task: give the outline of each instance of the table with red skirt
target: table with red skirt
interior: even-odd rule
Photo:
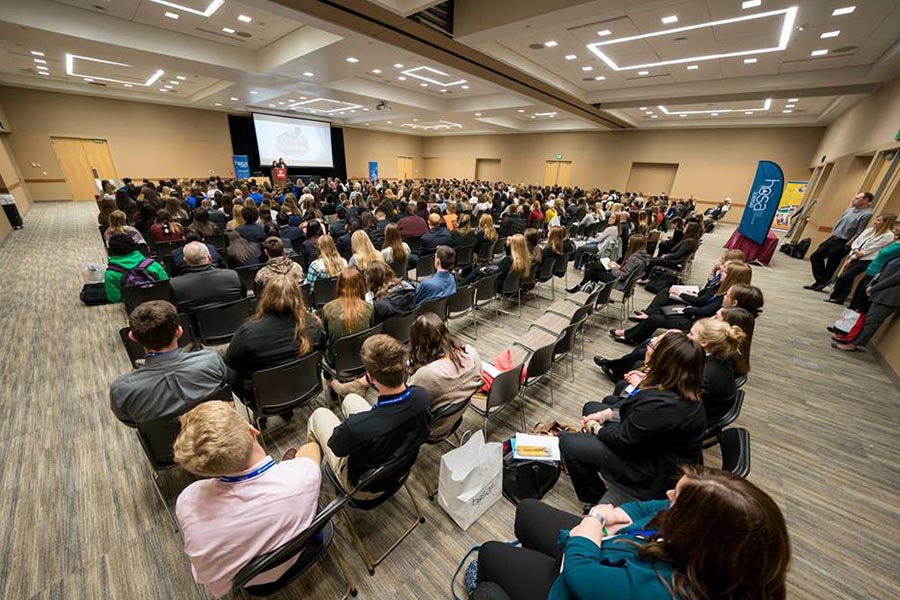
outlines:
[[[762,245],[740,234],[736,229],[724,247],[730,249],[737,249],[743,251],[747,262],[758,262],[765,265],[769,264],[774,254],[779,242],[779,238],[770,230],[767,234],[766,239]]]

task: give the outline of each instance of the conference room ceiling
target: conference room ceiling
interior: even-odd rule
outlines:
[[[743,7],[747,0],[626,1],[622,0],[532,2],[455,0],[454,39],[427,32],[404,17],[436,3],[417,0],[335,0],[326,4],[303,0],[28,0],[0,0],[0,84],[214,110],[312,116],[344,125],[420,135],[599,130],[610,128],[640,128],[826,125],[883,82],[900,74],[900,0],[761,0],[758,6]]]

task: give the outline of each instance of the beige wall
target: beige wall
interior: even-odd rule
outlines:
[[[368,162],[378,161],[379,177],[389,179],[396,178],[398,171],[398,156],[413,157],[414,178],[425,178],[422,154],[423,138],[409,135],[387,133],[355,128],[345,127],[343,131],[347,172],[348,178],[368,178]]]
[[[20,214],[24,217],[30,207],[31,199],[25,186],[21,172],[12,154],[8,134],[0,134],[0,179],[4,185],[14,197]],[[4,240],[11,230],[11,226],[5,216],[0,216],[0,240]],[[7,122],[6,113],[0,104],[0,120]]]
[[[728,214],[728,220],[739,220],[759,159],[772,160],[780,165],[788,179],[807,179],[809,175],[808,158],[818,145],[823,129],[810,128],[783,128],[639,131],[430,137],[424,138],[425,177],[474,178],[476,157],[500,158],[502,179],[513,182],[541,183],[545,162],[562,153],[563,159],[573,161],[571,186],[625,189],[633,163],[666,163],[679,164],[671,192],[672,197],[694,196],[702,203],[715,203],[727,196],[733,197],[735,209]],[[639,190],[650,195],[658,190]]]
[[[212,171],[223,176],[233,176],[232,152],[226,113],[191,109],[14,88],[0,87],[0,100],[13,132],[8,135],[9,146],[24,175],[25,184],[33,200],[65,200],[71,197],[51,143],[51,136],[107,139],[119,177],[201,177]],[[41,167],[31,167],[33,162]]]

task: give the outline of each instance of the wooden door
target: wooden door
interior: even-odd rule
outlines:
[[[117,179],[116,170],[112,158],[107,140],[99,139],[88,140],[82,140],[83,149],[93,171],[96,171],[95,177],[102,179]]]
[[[556,185],[559,169],[559,161],[546,161],[543,182],[543,186],[551,186]]]
[[[567,187],[570,185],[572,166],[572,161],[559,161],[556,185],[563,187]]]
[[[398,167],[397,178],[403,180],[413,178],[413,157],[398,156]]]
[[[71,138],[51,138],[60,166],[64,174],[71,193],[74,200],[93,200],[97,192],[91,167],[83,147],[82,140]]]

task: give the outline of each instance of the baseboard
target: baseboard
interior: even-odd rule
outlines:
[[[884,371],[892,381],[897,388],[900,389],[900,374],[897,373],[886,359],[882,355],[879,350],[872,345],[868,347],[870,353],[876,360]]]

